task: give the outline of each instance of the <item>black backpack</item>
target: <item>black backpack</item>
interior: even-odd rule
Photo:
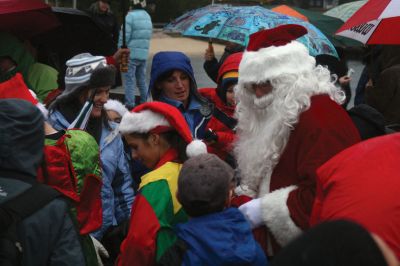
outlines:
[[[396,132],[389,127],[385,125],[385,119],[383,115],[377,110],[371,106],[364,104],[359,105],[355,106],[347,111],[350,117],[358,130],[360,134],[361,139],[364,140],[375,137]]]
[[[13,265],[21,265],[21,262],[23,251],[22,247],[18,240],[17,233],[17,226],[20,221],[33,214],[37,211],[42,208],[55,198],[61,195],[59,192],[45,185],[38,183],[34,183],[30,188],[13,198],[1,204],[0,205],[0,265],[4,266]]]

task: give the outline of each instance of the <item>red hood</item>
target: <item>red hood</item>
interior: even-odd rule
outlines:
[[[210,100],[215,104],[217,108],[225,113],[230,116],[233,116],[235,110],[235,106],[229,106],[224,103],[218,96],[215,88],[201,88],[203,89],[199,89],[199,93],[204,97],[205,97]]]

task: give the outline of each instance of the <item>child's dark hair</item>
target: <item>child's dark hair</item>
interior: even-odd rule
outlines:
[[[175,131],[169,131],[167,132],[161,133],[160,136],[164,138],[172,148],[176,149],[178,153],[178,162],[181,163],[185,162],[187,160],[186,149],[187,144],[179,134]],[[151,133],[130,133],[130,135],[146,140],[148,139]]]
[[[157,83],[161,82],[167,79],[172,75],[175,70],[171,70],[164,73],[159,76],[155,83],[156,84],[152,89],[151,91],[152,97],[154,100],[158,100],[160,98],[162,91],[163,90],[157,87]]]

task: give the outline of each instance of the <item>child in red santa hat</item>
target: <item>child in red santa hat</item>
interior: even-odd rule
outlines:
[[[176,223],[187,221],[187,217],[176,197],[178,175],[184,161],[189,157],[208,152],[205,144],[198,140],[193,140],[190,130],[183,116],[178,109],[168,104],[160,102],[150,102],[138,106],[123,116],[119,129],[132,151],[132,157],[139,160],[152,171],[143,176],[139,188],[139,192],[136,197],[132,209],[128,235],[121,245],[121,253],[117,261],[117,265],[153,265],[175,241],[176,237],[172,229]]]

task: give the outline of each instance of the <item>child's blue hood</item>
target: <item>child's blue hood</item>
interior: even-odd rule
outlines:
[[[268,265],[264,254],[257,242],[254,240],[250,226],[238,209],[234,208],[230,208],[221,212],[195,218],[184,224],[179,224],[176,229],[178,237],[186,242],[188,249],[183,260],[183,265]]]
[[[197,85],[194,76],[194,72],[191,65],[190,60],[186,55],[180,52],[170,51],[165,52],[159,52],[154,55],[152,63],[151,72],[150,82],[149,86],[148,95],[152,91],[156,81],[161,75],[169,71],[174,70],[180,70],[184,72],[189,75],[192,81],[192,84]]]

